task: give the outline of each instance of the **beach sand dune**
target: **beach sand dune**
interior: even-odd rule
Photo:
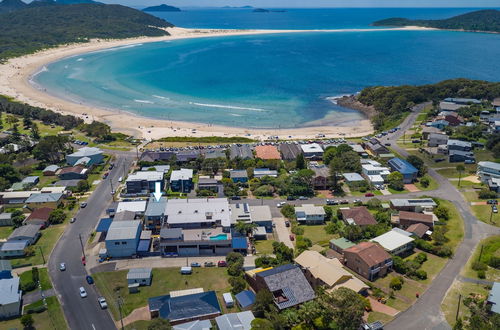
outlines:
[[[114,110],[93,107],[64,100],[48,94],[41,88],[37,88],[29,81],[32,75],[42,69],[47,64],[63,58],[97,50],[141,43],[189,38],[260,34],[307,32],[354,32],[363,31],[370,32],[375,30],[352,29],[346,30],[226,30],[200,29],[185,29],[176,27],[166,29],[172,35],[161,37],[147,37],[118,40],[93,40],[87,43],[66,45],[41,51],[34,54],[11,59],[0,65],[0,94],[12,97],[19,101],[67,114],[78,116],[88,122],[94,120],[102,121],[111,126],[114,131],[120,132],[149,140],[173,136],[249,136],[253,138],[262,140],[270,136],[278,136],[283,139],[310,139],[322,134],[328,137],[356,137],[371,134],[373,129],[369,119],[361,120],[350,126],[323,126],[286,129],[246,129],[239,127],[232,127],[175,121],[152,119]],[[421,30],[426,28],[412,27],[377,30]]]

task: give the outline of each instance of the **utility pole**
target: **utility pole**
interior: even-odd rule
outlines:
[[[124,176],[123,174],[123,179],[124,181],[127,176],[126,164],[124,162],[123,166],[123,170]]]
[[[490,218],[490,223],[492,223],[493,211],[494,203],[491,207]]]
[[[121,327],[122,330],[124,329],[122,313],[121,305],[122,307],[122,303],[121,299],[122,300],[121,296],[118,296],[117,301],[117,305],[118,303],[120,317]]]
[[[136,154],[137,162],[139,160],[139,156],[138,145],[137,144],[135,146],[136,150]]]
[[[481,245],[480,256],[479,254],[478,262],[482,261],[481,260],[482,255],[483,251],[484,245]]]
[[[79,234],[79,240],[81,245],[82,253],[83,257],[85,257],[84,245],[83,244],[81,234]]]
[[[112,182],[112,180],[110,177],[109,180],[111,188],[111,193],[113,202],[115,202],[114,190]]]
[[[456,319],[457,320],[458,320],[460,307],[461,299],[462,295],[460,293],[459,296],[458,302],[457,306]]]
[[[43,252],[42,248],[40,246],[38,247],[41,254],[43,260],[43,264],[47,263],[46,262]]]

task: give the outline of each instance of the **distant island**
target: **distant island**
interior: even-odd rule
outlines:
[[[76,4],[89,3],[95,4],[100,3],[92,0],[34,0],[28,4],[20,0],[4,0],[0,2],[0,13],[11,12],[21,9],[43,7],[47,6],[66,5]]]
[[[253,10],[253,12],[260,13],[265,13],[274,12],[279,13],[286,12],[286,10],[282,9],[274,9],[272,10],[260,8],[257,8]]]
[[[241,7],[235,6],[225,6],[221,8],[225,9],[251,9],[255,7],[251,6],[247,5],[248,6],[239,6]]]
[[[174,27],[170,23],[162,19],[129,7],[118,5],[90,4],[61,5],[29,7],[22,9],[0,14],[0,62],[8,58],[32,53],[42,49],[75,42],[86,42],[93,38],[108,39],[118,39],[145,36],[162,36],[170,34],[163,28]]]
[[[415,26],[426,27],[450,30],[459,30],[477,32],[489,32],[500,33],[500,11],[496,10],[480,10],[445,19],[437,20],[415,20],[404,18],[390,18],[377,21],[372,24],[375,26],[391,26],[395,27],[410,26]]]
[[[142,9],[143,11],[148,12],[180,12],[181,10],[180,8],[164,4],[163,4],[156,6],[152,6]]]

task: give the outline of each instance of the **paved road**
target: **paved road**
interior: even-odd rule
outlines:
[[[98,330],[115,329],[115,325],[108,311],[100,309],[97,302],[98,294],[94,286],[88,285],[85,279],[87,272],[81,261],[82,251],[79,239],[80,233],[84,244],[93,230],[101,216],[112,200],[110,180],[112,180],[115,188],[118,183],[118,178],[123,175],[123,168],[130,168],[134,155],[130,153],[118,153],[114,168],[107,179],[102,181],[87,201],[88,206],[80,210],[76,216],[77,221],[69,225],[50,256],[48,268],[56,292],[61,302],[67,320],[71,329]],[[82,285],[86,290],[89,296],[83,299],[79,297],[79,289]],[[60,262],[66,262],[67,271],[59,271]]]

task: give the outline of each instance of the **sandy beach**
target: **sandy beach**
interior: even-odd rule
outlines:
[[[189,38],[261,34],[312,32],[366,32],[390,30],[433,30],[428,28],[414,27],[379,29],[309,30],[226,30],[186,29],[174,27],[166,30],[172,35],[159,37],[146,37],[117,40],[93,40],[87,43],[66,45],[38,52],[34,54],[11,59],[0,65],[0,94],[12,97],[19,101],[67,114],[78,116],[87,121],[98,120],[106,123],[111,126],[114,131],[120,132],[149,140],[172,136],[247,136],[260,140],[264,139],[270,136],[277,136],[281,139],[310,139],[322,134],[326,137],[355,137],[373,133],[373,129],[369,119],[361,120],[354,126],[322,126],[286,129],[246,129],[239,127],[231,127],[147,118],[135,115],[118,110],[108,110],[75,103],[58,98],[34,87],[29,81],[31,76],[38,71],[45,65],[63,58],[93,51],[132,44]]]

